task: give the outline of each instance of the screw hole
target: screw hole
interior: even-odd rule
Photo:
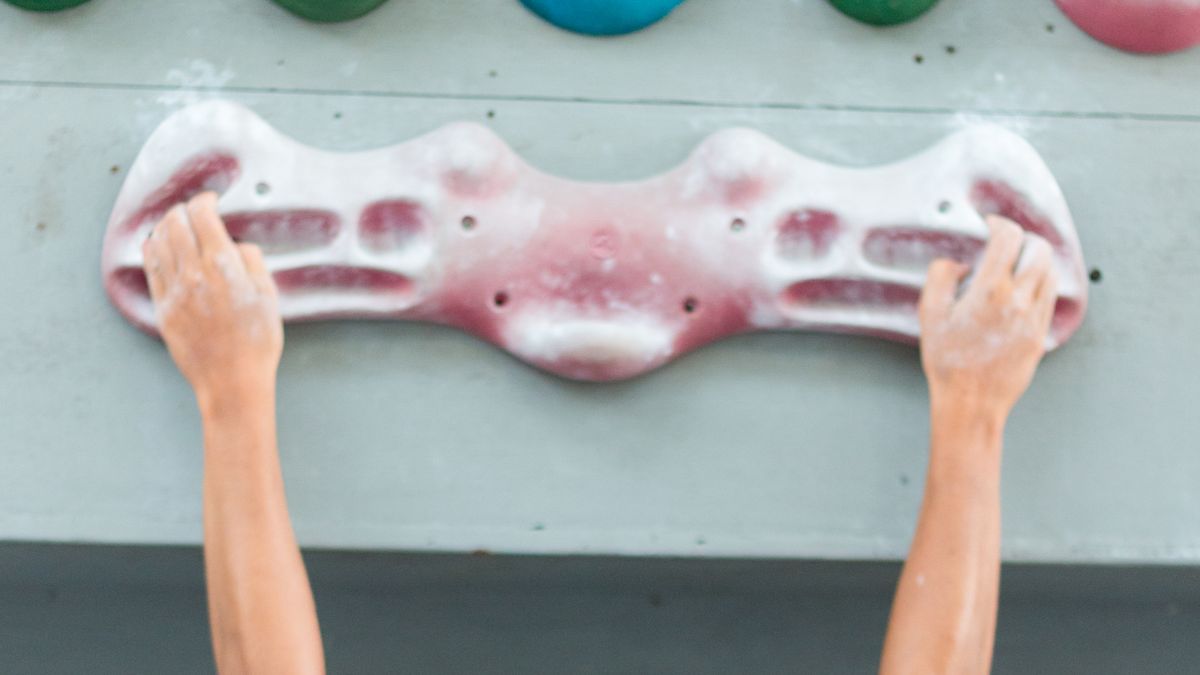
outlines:
[[[1092,268],[1089,273],[1089,279],[1094,283],[1098,283],[1102,281],[1103,277],[1101,270],[1098,268]]]
[[[461,221],[461,225],[462,229],[466,231],[470,231],[474,229],[477,225],[477,220],[472,216],[468,215],[463,217]]]
[[[938,208],[939,213],[944,214],[948,213],[952,210],[953,206],[951,202],[947,200],[944,200],[939,203]]]
[[[954,55],[955,54],[957,50],[955,46],[953,45],[947,45],[945,48],[946,53],[950,55]]]
[[[1054,33],[1055,31],[1055,25],[1052,23],[1047,23],[1045,27],[1046,32],[1050,33]]]
[[[918,64],[922,64],[924,62],[924,58],[922,54],[917,54],[912,58],[914,58],[914,62]]]
[[[682,307],[685,312],[691,314],[696,312],[699,307],[699,301],[693,297],[688,297],[683,302]]]
[[[746,227],[746,221],[741,218],[736,218],[731,221],[730,226],[731,231],[735,232],[739,232],[743,231]]]
[[[493,303],[496,308],[503,308],[508,304],[510,300],[508,293],[504,291],[498,291],[493,297]]]
[[[265,195],[269,193],[271,189],[271,187],[268,183],[264,182],[258,182],[255,187],[255,190],[258,195]]]

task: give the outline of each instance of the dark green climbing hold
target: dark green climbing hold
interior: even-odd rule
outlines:
[[[278,4],[298,15],[309,20],[320,22],[337,22],[350,20],[363,16],[383,4],[387,0],[273,0]]]
[[[931,8],[939,0],[829,0],[835,7],[849,16],[869,24],[883,26],[899,24],[913,20]]]
[[[89,0],[6,0],[11,4],[27,10],[49,12],[63,10],[78,6]]]

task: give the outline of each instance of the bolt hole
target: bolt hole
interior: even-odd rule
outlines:
[[[461,226],[463,230],[467,231],[471,231],[475,229],[477,225],[477,221],[473,216],[467,215],[462,218],[461,222]]]
[[[952,55],[956,54],[957,48],[953,45],[947,45],[945,48],[946,53],[950,55]]]
[[[914,62],[918,64],[922,64],[924,61],[924,56],[920,54],[916,54],[913,58],[914,58]]]
[[[699,307],[699,301],[693,297],[688,297],[683,302],[682,307],[685,312],[691,314],[695,313]]]
[[[947,214],[952,210],[953,206],[950,201],[944,200],[939,203],[938,208],[939,213],[943,214]]]
[[[1047,23],[1045,27],[1046,32],[1050,33],[1054,33],[1055,31],[1055,25],[1051,23]]]
[[[255,187],[255,190],[258,195],[265,195],[269,193],[271,189],[271,187],[268,183],[264,182],[258,182]]]
[[[1089,273],[1089,278],[1093,283],[1097,283],[1101,282],[1103,278],[1103,274],[1099,268],[1092,268]]]
[[[498,291],[493,297],[493,303],[496,308],[503,308],[508,304],[510,300],[508,293],[504,291]]]
[[[730,226],[731,231],[736,232],[740,232],[745,230],[747,224],[745,220],[741,218],[736,218],[731,221]]]

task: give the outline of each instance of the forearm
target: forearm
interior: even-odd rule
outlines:
[[[972,402],[933,402],[931,455],[924,498],[914,540],[899,583],[885,647],[881,672],[888,675],[914,673],[986,673],[990,670],[999,583],[1000,516],[1000,458],[1004,417]]]
[[[274,386],[235,383],[218,397],[199,395],[205,435],[204,489],[205,564],[213,642],[218,668],[222,673],[322,673],[323,658],[313,599],[300,553],[290,523],[276,444]]]

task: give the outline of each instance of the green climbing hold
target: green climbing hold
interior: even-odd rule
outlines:
[[[89,0],[6,0],[11,4],[27,10],[49,12],[63,10],[78,6]]]
[[[351,20],[363,16],[383,4],[387,0],[275,0],[275,2],[301,17],[318,22],[335,22]]]
[[[939,0],[829,0],[835,7],[851,17],[870,24],[883,26],[899,24],[913,20],[931,8]]]

